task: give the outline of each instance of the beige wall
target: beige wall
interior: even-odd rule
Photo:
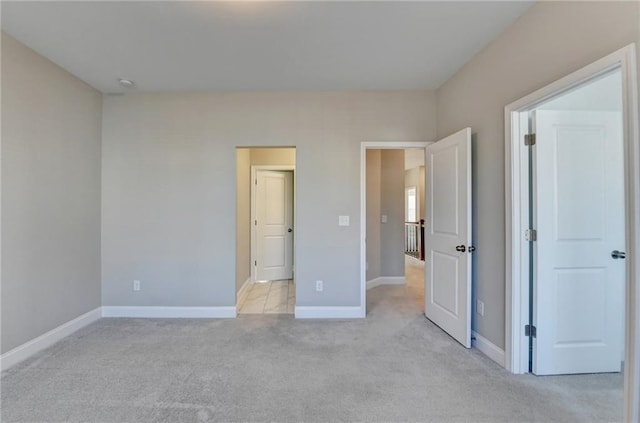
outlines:
[[[295,156],[296,152],[295,148],[250,148],[251,156],[251,166],[264,165],[295,165]]]
[[[135,94],[105,97],[103,119],[103,235],[102,268],[104,305],[231,306],[235,304],[236,290],[236,147],[296,146],[297,183],[296,292],[298,306],[360,306],[360,300],[360,217],[360,142],[365,141],[423,141],[435,137],[435,99],[432,91],[376,92]],[[350,227],[338,227],[338,215],[350,215]],[[135,294],[131,289],[132,279],[141,279],[144,288]],[[315,292],[315,280],[324,280],[324,292]]]
[[[250,207],[251,193],[250,189],[251,185],[251,153],[250,149],[241,148],[236,150],[236,293],[242,286],[246,280],[250,278],[250,266],[251,228],[250,224],[251,212]]]
[[[380,222],[381,216],[381,150],[370,149],[366,151],[366,256],[367,269],[366,272],[366,280],[369,281],[380,277],[380,258],[381,226]]]
[[[504,347],[505,307],[505,294],[504,137],[504,106],[634,41],[639,41],[639,2],[539,2],[494,41],[471,60],[437,91],[437,121],[438,137],[443,137],[469,125],[473,131],[473,214],[475,254],[475,292],[477,298],[485,302],[484,318],[474,313],[474,329],[499,347]]]
[[[367,230],[366,239],[367,266],[366,280],[370,281],[379,277],[400,277],[404,275],[404,150],[373,150],[367,150],[366,199]],[[382,214],[387,216],[387,223],[381,223]]]
[[[236,291],[238,291],[251,275],[251,166],[266,165],[295,165],[295,148],[238,148],[236,154],[237,158],[236,175],[237,190],[236,195]]]
[[[2,354],[58,326],[100,306],[100,184],[101,94],[51,62],[45,59],[2,32],[2,81],[1,109],[2,113],[2,269],[1,332]]]
[[[381,239],[380,246],[380,272],[382,277],[399,277],[404,276],[404,162],[404,150],[382,150],[381,155],[381,215],[387,215],[387,223],[381,223],[380,235]]]

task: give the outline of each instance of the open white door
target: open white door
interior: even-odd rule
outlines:
[[[467,128],[426,147],[426,206],[425,251],[425,316],[436,324],[467,348],[471,347],[471,253],[474,249],[471,244],[471,129]]]
[[[534,148],[535,160],[535,208],[537,239],[535,245],[534,322],[536,333],[533,344],[533,373],[540,375],[581,373],[620,372],[623,348],[625,262],[612,256],[612,251],[625,249],[624,165],[623,160],[622,116],[620,112],[566,111],[536,110],[534,117],[536,140]]]
[[[256,174],[255,199],[256,217],[255,222],[256,249],[255,266],[255,280],[277,280],[292,279],[293,275],[292,269],[293,253],[292,245],[293,241],[292,227],[293,217],[293,173],[288,171],[276,171],[258,170]]]

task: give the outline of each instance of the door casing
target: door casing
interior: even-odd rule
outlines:
[[[586,82],[615,68],[621,68],[623,85],[623,127],[625,166],[625,210],[627,234],[626,244],[625,333],[624,408],[624,421],[640,421],[640,317],[639,313],[640,291],[638,284],[640,277],[640,212],[640,147],[638,121],[638,100],[635,44],[631,44],[577,71],[510,104],[505,107],[505,233],[506,241],[505,274],[506,278],[505,295],[505,367],[513,373],[524,373],[528,371],[528,343],[523,331],[524,325],[528,323],[528,311],[529,301],[528,283],[529,261],[527,243],[523,236],[528,222],[528,162],[522,136],[526,130],[522,113],[549,99]]]

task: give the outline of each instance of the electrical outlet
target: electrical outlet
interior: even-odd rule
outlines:
[[[141,289],[141,282],[138,280],[134,280],[133,283],[133,291],[140,291]]]
[[[387,223],[388,221],[388,215],[384,215],[384,213],[381,217],[381,223]]]
[[[323,290],[323,281],[321,280],[317,280],[316,283],[316,292],[322,292]]]
[[[480,300],[477,300],[476,310],[479,315],[484,316],[484,302]]]

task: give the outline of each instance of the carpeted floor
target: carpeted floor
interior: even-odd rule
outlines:
[[[513,376],[475,350],[466,350],[421,315],[421,287],[413,281],[406,286],[381,286],[368,291],[368,315],[366,320],[325,321],[296,320],[290,315],[243,315],[233,320],[147,319],[102,319],[1,374],[1,422],[99,422],[287,421],[484,422],[585,422],[620,421],[622,417],[622,375],[593,375],[558,377]],[[407,269],[409,280],[416,280],[419,269]]]

